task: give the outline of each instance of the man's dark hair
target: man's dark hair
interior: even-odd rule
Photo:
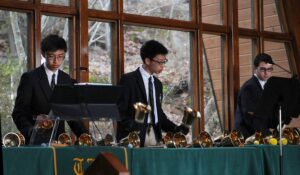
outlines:
[[[166,55],[168,54],[168,51],[166,47],[164,46],[159,42],[155,40],[150,40],[146,42],[145,42],[141,48],[140,51],[140,55],[144,64],[145,60],[145,58],[149,58],[151,60],[157,55],[159,54]]]
[[[42,55],[45,57],[46,52],[53,52],[59,50],[65,50],[63,51],[67,52],[67,45],[65,40],[61,37],[57,35],[51,34],[49,35],[43,39],[41,43],[41,47]]]
[[[258,67],[260,62],[266,62],[264,63],[274,64],[274,63],[271,56],[265,53],[260,53],[262,54],[259,54],[255,57],[254,62],[254,66],[257,67]]]

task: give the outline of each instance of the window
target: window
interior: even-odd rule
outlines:
[[[203,0],[201,1],[202,13],[202,21],[203,23],[218,24],[223,24],[223,14],[222,12],[223,0]]]
[[[70,2],[70,0],[41,0],[41,3],[47,4],[58,5],[69,6]]]
[[[185,20],[189,20],[191,19],[190,14],[190,2],[185,0],[150,0],[152,1],[146,0],[133,1],[131,0],[124,0],[124,12],[126,13],[142,15],[147,16],[151,16],[167,18],[174,19]]]
[[[105,10],[107,11],[112,9],[112,1],[114,0],[88,0],[88,8],[90,9]]]
[[[291,77],[292,75],[287,72],[288,71],[291,72],[289,59],[288,58],[286,47],[288,44],[283,42],[279,42],[265,41],[264,44],[265,53],[268,53],[272,58],[274,62],[283,68],[283,69],[279,67],[275,65],[274,67],[273,76],[286,77]],[[282,70],[284,69],[286,70]]]
[[[223,73],[224,69],[223,60],[224,47],[222,44],[222,36],[206,34],[203,35],[204,49],[204,53],[203,62],[204,66],[203,70],[204,80],[204,105],[205,125],[206,131],[208,131],[211,136],[216,136],[220,135],[223,131],[223,129],[221,124],[224,113],[224,108],[223,103],[224,99],[223,78]]]
[[[88,42],[89,50],[89,82],[96,83],[108,84],[112,84],[112,79],[111,81],[112,75],[112,34],[111,27],[110,23],[94,21],[89,21],[89,38]]]
[[[279,16],[280,10],[278,4],[278,0],[275,4],[275,0],[264,0],[263,3],[263,9],[264,15],[263,13],[264,25],[264,30],[268,31],[277,32],[283,32],[283,25],[281,21],[280,23]]]
[[[253,29],[254,27],[254,6],[254,1],[252,0],[238,0],[238,17],[239,27],[244,28],[248,28]]]
[[[252,77],[253,73],[253,61],[255,56],[253,45],[253,39],[241,38],[239,40],[239,70],[240,78],[239,82],[241,87],[245,82],[246,81]]]
[[[0,35],[0,78],[1,87],[0,92],[1,100],[0,104],[1,126],[1,130],[2,136],[7,133],[12,131],[16,132],[17,129],[13,122],[11,115],[13,108],[16,96],[17,89],[21,75],[27,70],[27,64],[28,58],[27,54],[28,50],[27,40],[28,40],[27,30],[28,24],[27,22],[28,18],[26,13],[22,13],[7,11],[0,10],[0,26],[1,30]]]

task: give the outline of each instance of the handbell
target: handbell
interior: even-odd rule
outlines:
[[[10,132],[5,135],[4,136],[2,142],[3,142],[3,146],[6,147],[18,147],[24,145],[25,145],[25,137],[20,133]]]
[[[210,134],[205,131],[202,131],[197,137],[197,138],[193,140],[193,147],[203,147],[201,148],[209,147],[213,147],[213,140],[211,138]]]
[[[122,146],[128,147],[139,148],[140,146],[140,139],[138,133],[139,132],[134,131],[132,132],[130,132],[128,136],[120,140],[120,141],[119,145]]]
[[[201,115],[199,111],[195,111],[193,110],[189,107],[185,107],[184,114],[182,121],[183,124],[186,125],[191,126],[194,122],[196,119],[201,117]]]
[[[151,109],[150,105],[146,105],[140,102],[138,102],[133,105],[135,110],[135,121],[139,123],[143,123],[146,116],[151,110]]]
[[[186,137],[185,136],[185,135],[180,132],[178,132],[174,134],[171,132],[167,132],[165,136],[163,138],[163,142],[166,146],[168,148],[179,148],[186,147],[188,146]]]
[[[63,133],[59,135],[58,139],[58,143],[60,144],[64,144],[70,146],[72,144],[72,140],[70,136],[70,135],[67,134],[67,133]]]
[[[177,148],[186,147],[187,147],[187,141],[185,135],[180,132],[178,132],[174,134],[173,139]]]
[[[236,147],[240,147],[244,146],[244,138],[242,134],[238,131],[235,130],[233,131],[222,139],[221,144],[221,146],[225,146],[225,147],[229,146],[229,147],[233,146]]]
[[[292,128],[285,128],[282,133],[283,137],[286,138],[289,144],[299,144],[299,138],[300,134],[298,133],[300,133],[298,129],[294,127]]]
[[[261,131],[256,131],[256,132],[245,140],[245,144],[257,144],[255,145],[263,144],[263,136]]]
[[[165,136],[164,136],[162,140],[163,142],[163,144],[165,144],[167,148],[176,148],[176,144],[173,139],[174,135],[172,132],[167,132]]]
[[[87,134],[88,133],[83,133],[83,135],[82,133],[78,139],[78,144],[81,146],[92,146],[93,144],[92,138],[91,135]]]

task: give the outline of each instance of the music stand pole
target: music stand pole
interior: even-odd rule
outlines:
[[[282,142],[282,115],[281,106],[279,106],[279,138],[280,154],[280,158],[279,156],[280,164],[280,175],[283,175],[283,150],[281,149],[283,149],[282,145],[283,147]]]
[[[59,122],[59,117],[57,117],[54,122],[53,128],[51,134],[50,139],[48,145],[50,147],[52,143],[53,140],[55,140],[55,136],[58,128]]]

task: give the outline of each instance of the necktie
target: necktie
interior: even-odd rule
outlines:
[[[55,74],[53,74],[52,77],[50,86],[52,90],[54,89],[55,85]]]
[[[154,107],[154,103],[153,92],[153,88],[152,77],[151,75],[148,81],[149,98],[149,103],[151,107],[151,114],[150,112],[151,120],[151,124],[155,124],[155,120]]]

